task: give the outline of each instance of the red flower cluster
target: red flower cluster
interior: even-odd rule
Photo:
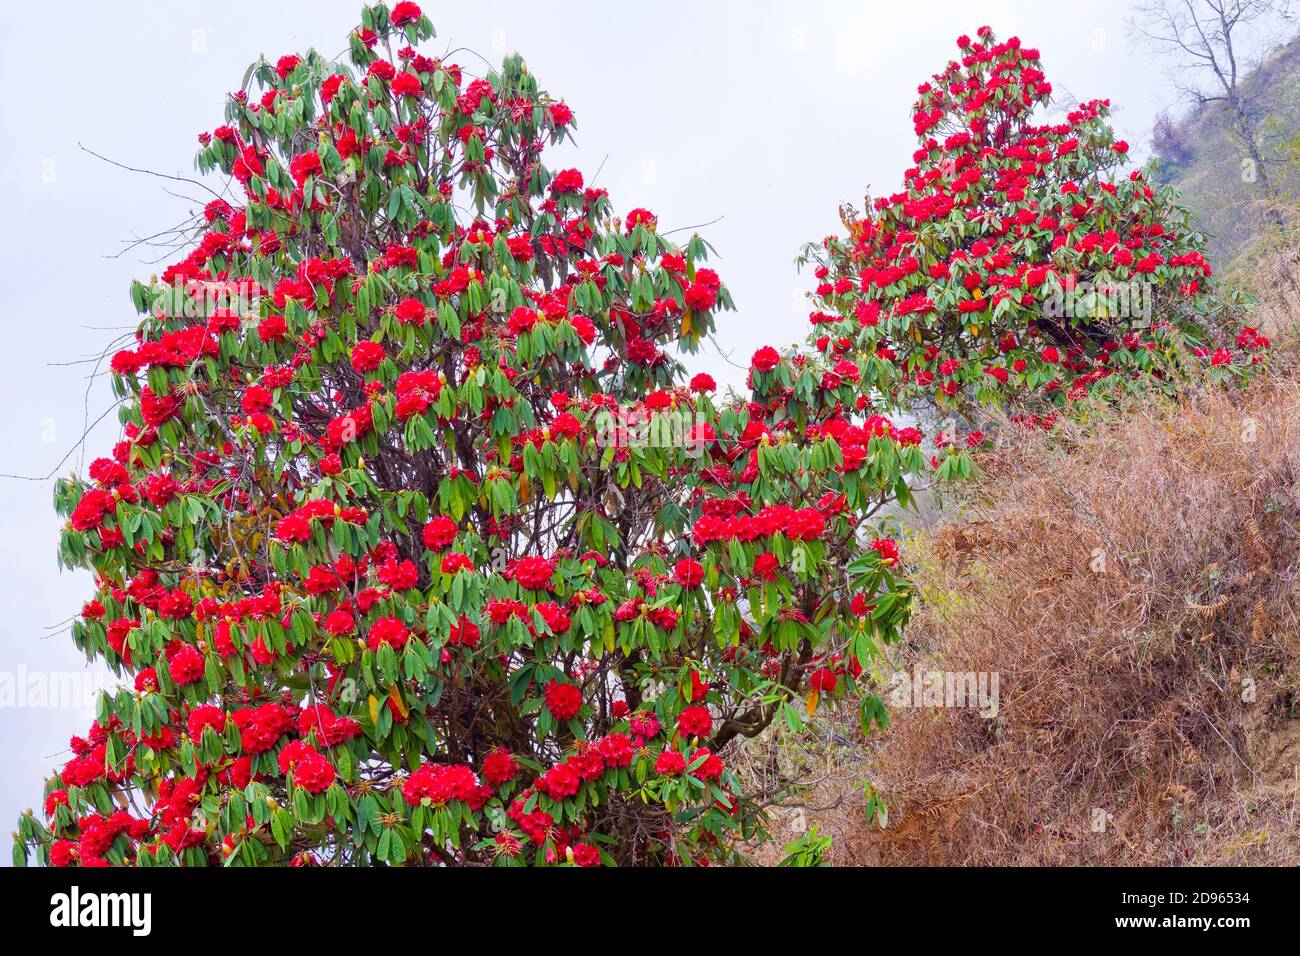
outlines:
[[[523,588],[530,590],[549,590],[556,570],[556,566],[554,560],[537,557],[524,557],[516,560],[507,572],[507,576],[511,577]]]
[[[326,758],[304,741],[296,740],[283,747],[278,756],[278,764],[282,773],[287,775],[292,771],[295,784],[312,793],[321,793],[335,781],[335,769]]]
[[[826,527],[826,517],[816,508],[795,509],[786,505],[772,505],[762,509],[755,515],[733,513],[727,517],[707,511],[695,523],[693,533],[696,543],[701,545],[730,540],[749,542],[779,534],[796,541],[810,541],[821,537]]]
[[[551,714],[556,720],[565,721],[570,720],[577,716],[582,706],[582,696],[581,689],[575,685],[552,679],[547,685],[544,692],[546,705]]]
[[[395,650],[400,650],[405,646],[410,634],[409,630],[403,622],[391,616],[377,619],[370,629],[367,641],[368,645],[372,651],[378,651],[380,647],[386,645]]]
[[[480,809],[491,796],[491,787],[481,786],[471,768],[461,765],[425,764],[410,776],[403,786],[403,796],[407,803],[414,806],[428,801],[428,805],[440,806],[454,800],[462,801],[473,809]]]
[[[450,517],[439,515],[430,520],[424,527],[422,537],[425,547],[433,551],[441,552],[447,550],[454,541],[458,532],[456,522]]]

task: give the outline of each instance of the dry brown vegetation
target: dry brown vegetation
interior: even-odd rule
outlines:
[[[1261,231],[1225,269],[1223,278],[1255,297],[1249,322],[1269,337],[1285,340],[1294,336],[1296,328],[1296,316],[1300,315],[1300,207],[1287,203],[1261,204],[1259,214],[1266,217],[1271,214],[1283,225]]]
[[[816,740],[769,740],[751,758],[756,769],[782,766],[816,781],[800,807],[774,811],[774,831],[788,840],[809,824],[835,837],[832,863],[933,865],[1294,864],[1300,862],[1300,389],[1296,377],[1279,374],[1244,393],[1207,389],[1190,394],[1182,403],[1102,412],[1050,435],[1005,429],[974,495],[906,549],[921,593],[904,650],[881,668],[998,673],[1000,708],[991,720],[970,709],[894,708],[894,725],[867,745],[848,725],[823,727]],[[891,808],[884,830],[862,816],[864,778],[882,791]]]

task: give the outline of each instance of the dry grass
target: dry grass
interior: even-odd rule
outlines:
[[[1300,208],[1290,202],[1265,206],[1261,204],[1257,217],[1267,218],[1270,214],[1282,225],[1260,229],[1252,242],[1245,246],[1225,271],[1223,278],[1256,298],[1249,322],[1289,349],[1296,345],[1296,318],[1300,313]]]
[[[773,827],[779,838],[814,824],[837,837],[833,860],[839,864],[933,865],[1294,864],[1300,861],[1300,472],[1300,382],[1280,378],[1243,393],[1199,392],[1180,404],[1103,413],[1065,433],[1027,435],[1008,429],[961,516],[912,541],[908,550],[922,597],[903,654],[887,668],[997,673],[1001,706],[993,719],[958,708],[900,708],[890,729],[869,746],[804,748],[777,759],[813,761],[822,780],[806,797],[808,808],[781,811]],[[883,830],[861,820],[862,779],[870,779],[890,803],[889,825]]]

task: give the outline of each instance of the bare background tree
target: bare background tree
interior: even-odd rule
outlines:
[[[1221,103],[1220,118],[1248,155],[1249,165],[1243,163],[1243,180],[1255,184],[1261,198],[1273,200],[1278,197],[1261,139],[1261,110],[1256,101],[1266,85],[1252,82],[1250,78],[1274,49],[1290,37],[1292,23],[1291,0],[1157,0],[1139,6],[1129,28],[1156,53],[1174,60],[1169,76],[1181,99],[1198,110]],[[1159,150],[1177,162],[1182,141],[1176,125],[1166,115],[1157,119],[1153,137]]]

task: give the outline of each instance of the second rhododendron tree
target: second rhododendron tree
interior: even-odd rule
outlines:
[[[111,453],[56,487],[63,564],[92,570],[98,589],[71,628],[76,645],[126,678],[46,786],[43,810],[21,818],[14,859],[64,866],[245,865],[659,864],[727,862],[758,833],[768,793],[749,793],[729,768],[729,748],[780,720],[795,726],[815,709],[851,701],[867,723],[883,720],[883,705],[859,680],[882,644],[896,639],[911,605],[893,541],[865,523],[886,501],[908,497],[907,476],[923,469],[919,431],[897,428],[859,401],[860,375],[853,364],[759,350],[746,397],[722,398],[711,378],[682,364],[732,302],[698,238],[674,246],[644,208],[616,216],[608,196],[574,169],[551,170],[542,155],[574,127],[570,106],[545,92],[517,55],[482,76],[416,49],[433,27],[414,3],[367,7],[350,38],[350,67],[310,52],[259,62],[227,102],[224,123],[200,135],[199,170],[221,180],[183,259],[131,291],[142,318],[133,345],[111,356],[123,435]]]
[[[813,321],[817,348],[830,359],[856,358],[864,387],[891,407],[939,409],[938,418],[969,419],[982,404],[1015,405],[1032,424],[1050,424],[1062,409],[1098,390],[1172,382],[1189,367],[1207,364],[1213,377],[1226,380],[1245,374],[1270,343],[1253,328],[1238,326],[1232,296],[1214,289],[1201,235],[1171,188],[1154,185],[1139,169],[1127,169],[1129,144],[1117,139],[1108,122],[1109,102],[1093,99],[1054,115],[1048,112],[1052,90],[1037,52],[1013,38],[1000,43],[988,27],[957,41],[961,57],[920,87],[911,113],[919,143],[901,192],[872,200],[866,210],[842,209],[847,232],[806,250],[819,278]],[[941,469],[960,473],[969,470],[947,434],[934,436],[951,450]]]

